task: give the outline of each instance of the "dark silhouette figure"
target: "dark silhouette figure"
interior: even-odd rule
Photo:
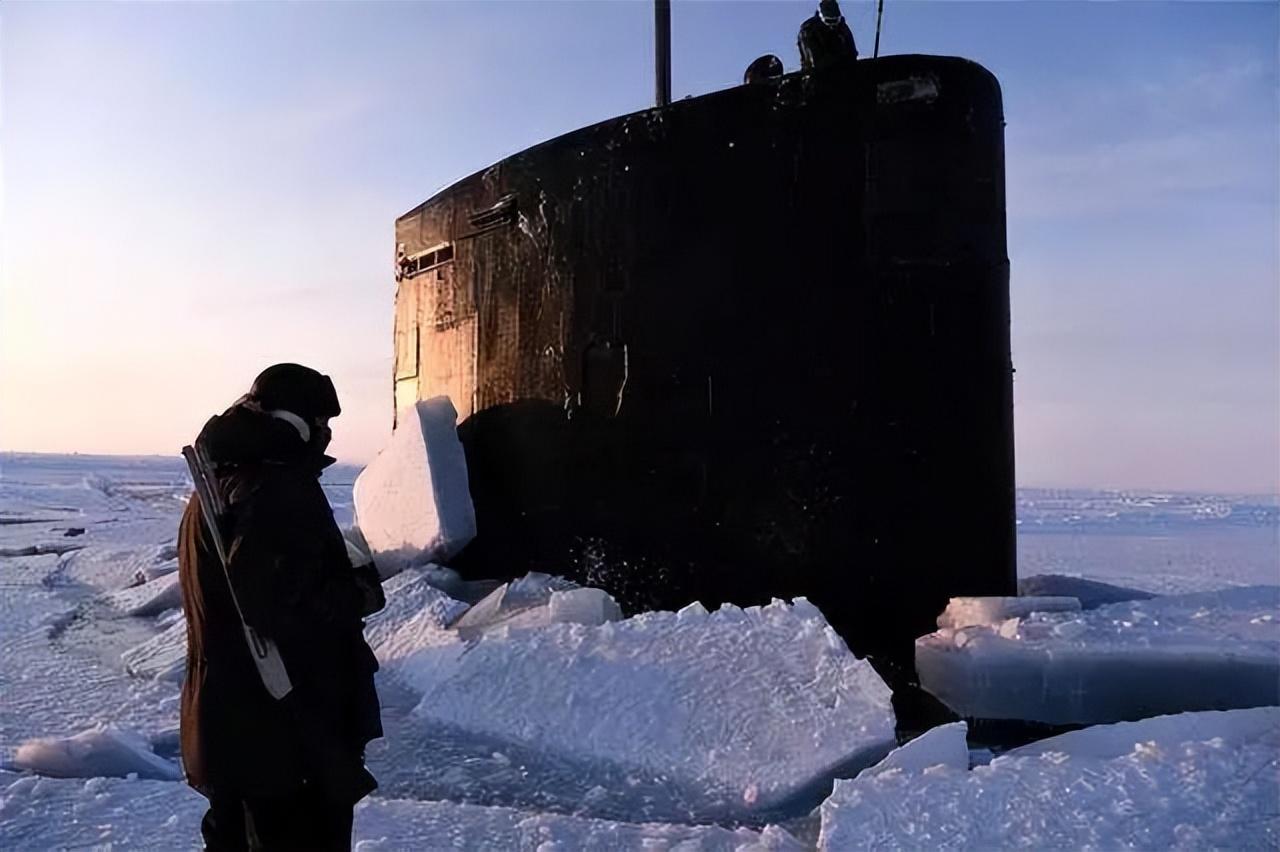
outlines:
[[[772,54],[767,54],[759,57],[749,64],[745,72],[743,83],[748,84],[754,84],[766,82],[780,78],[784,72],[783,64],[777,56]]]
[[[187,665],[181,704],[181,749],[188,782],[211,801],[201,827],[207,849],[350,849],[353,805],[377,786],[363,764],[364,745],[382,734],[373,676],[378,664],[363,637],[363,618],[385,603],[373,566],[354,569],[318,478],[333,460],[324,454],[330,438],[328,420],[341,412],[330,378],[300,365],[282,364],[262,372],[247,395],[205,425],[197,441],[209,459],[227,510],[220,526],[228,556],[225,574],[194,494],[179,529],[179,567],[188,634]],[[293,689],[280,701],[268,694],[248,649],[236,602],[247,625],[277,644]]]
[[[841,12],[837,0],[821,0],[816,13],[802,24],[798,36],[798,44],[803,71],[810,71],[857,59],[858,54],[854,37]]]

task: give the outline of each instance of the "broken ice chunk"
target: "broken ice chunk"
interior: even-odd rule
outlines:
[[[168,573],[143,584],[112,592],[103,596],[103,600],[126,615],[141,617],[150,617],[181,606],[182,602],[179,578],[176,573]]]
[[[386,578],[409,566],[448,560],[474,538],[476,531],[474,510],[470,496],[465,455],[456,430],[456,412],[448,397],[435,397],[402,412],[400,423],[388,444],[356,479],[353,495],[357,521],[381,575]]]
[[[92,778],[101,776],[132,777],[166,780],[179,780],[183,774],[177,765],[154,754],[147,739],[129,731],[99,725],[74,736],[63,738],[45,738],[29,740],[18,747],[12,765],[43,775],[54,777]]]
[[[185,618],[178,618],[165,630],[148,640],[123,652],[121,658],[126,670],[130,675],[180,683],[185,670],[187,627]]]
[[[1176,712],[1256,707],[1280,703],[1280,620],[1262,618],[1280,612],[1280,587],[1258,586],[1117,603],[1082,612],[1032,612],[1010,629],[1007,622],[944,629],[916,640],[916,663],[921,685],[962,717],[1024,720],[1055,724],[1088,724],[1136,719]]]
[[[841,642],[832,642],[829,627],[816,608],[801,601],[713,612],[653,612],[598,627],[555,623],[539,629],[489,631],[461,652],[457,646],[426,647],[389,665],[400,681],[424,696],[413,714],[424,725],[535,750],[553,760],[657,779],[704,802],[708,812],[728,818],[771,812],[797,797],[811,796],[838,771],[855,772],[884,756],[893,744],[894,721],[889,690],[867,662],[855,658]]]
[[[484,633],[502,626],[515,627],[534,627],[545,626],[556,620],[551,615],[549,607],[553,593],[575,589],[578,585],[566,579],[538,572],[531,572],[525,576],[500,586],[472,606],[450,625],[465,639],[473,639]]]
[[[592,588],[581,588],[553,592],[548,603],[549,617],[552,622],[573,623],[588,625],[600,625],[607,622],[620,620],[622,616],[620,607],[608,593],[600,589]]]
[[[434,565],[424,569],[408,569],[384,582],[383,589],[387,602],[386,607],[366,620],[365,639],[379,659],[384,662],[427,644],[455,641],[452,631],[447,630],[447,625],[467,608],[465,604],[452,598],[434,585]]]
[[[970,757],[967,741],[967,723],[955,722],[934,727],[892,751],[885,759],[859,773],[858,778],[868,777],[892,770],[916,773],[938,765],[957,770],[968,770]]]
[[[924,771],[864,773],[854,780],[837,781],[832,795],[821,806],[820,850],[901,849],[983,849],[1035,848],[1058,849],[1275,848],[1280,829],[1280,707],[1190,714],[1084,729],[1011,752],[971,771],[935,767]]]
[[[1009,619],[1025,617],[1033,612],[1048,612],[1075,611],[1081,608],[1080,601],[1073,597],[1057,596],[1039,597],[961,597],[951,598],[946,609],[937,619],[937,627],[955,629],[973,626],[998,624]]]

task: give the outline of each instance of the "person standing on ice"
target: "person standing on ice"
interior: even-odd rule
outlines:
[[[179,533],[179,568],[188,635],[186,673],[181,696],[181,750],[187,782],[210,800],[201,828],[207,850],[350,849],[354,804],[377,786],[362,760],[365,745],[383,734],[373,677],[378,665],[363,637],[363,618],[385,604],[373,566],[354,569],[318,477],[334,460],[324,454],[331,436],[328,421],[341,411],[330,377],[296,364],[277,364],[260,373],[248,394],[205,425],[195,444],[206,456],[227,510],[221,528],[227,561],[225,573],[195,494],[182,517]],[[279,649],[292,689],[279,701],[269,693],[250,653],[237,602],[246,624]]]
[[[837,0],[821,0],[815,14],[801,25],[798,36],[798,45],[803,71],[810,71],[857,59],[858,53],[853,35],[842,14]]]

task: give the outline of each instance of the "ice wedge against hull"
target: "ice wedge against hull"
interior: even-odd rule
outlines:
[[[409,566],[443,561],[455,555],[476,535],[475,516],[470,497],[466,459],[456,431],[457,414],[449,397],[436,397],[416,404],[402,412],[390,442],[357,478],[354,488],[355,518],[384,579]]]
[[[956,713],[967,718],[1021,720],[1063,725],[1114,722],[1193,710],[1219,710],[1280,704],[1280,587],[1258,586],[1111,604],[1088,611],[1036,613],[991,624],[942,629],[916,641],[916,665],[921,685]]]

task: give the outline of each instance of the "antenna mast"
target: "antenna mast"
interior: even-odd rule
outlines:
[[[669,105],[671,100],[670,13],[671,9],[670,0],[654,0],[655,24],[655,64],[656,106],[661,107]]]
[[[879,53],[881,29],[882,20],[884,5],[884,0],[879,0],[876,27],[876,31],[873,58],[878,58]]]

